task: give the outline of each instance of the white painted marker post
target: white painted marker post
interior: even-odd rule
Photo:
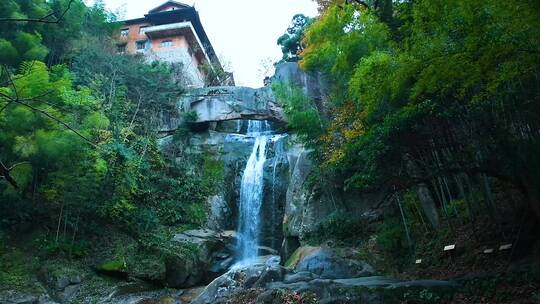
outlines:
[[[510,243],[511,244],[506,244],[502,245],[499,247],[499,251],[503,251],[510,250],[512,248],[512,244]]]
[[[451,244],[444,247],[443,251],[449,258],[452,265],[454,265],[454,263],[452,257],[452,256],[455,252],[456,245],[455,244]]]
[[[455,244],[453,244],[445,246],[443,251],[446,252],[452,251],[455,250]]]

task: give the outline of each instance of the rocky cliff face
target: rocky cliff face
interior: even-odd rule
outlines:
[[[208,199],[209,213],[208,229],[225,230],[235,229],[238,224],[238,209],[240,182],[244,168],[253,146],[253,138],[246,136],[248,119],[269,120],[275,133],[283,134],[286,118],[278,100],[269,87],[254,89],[239,87],[211,87],[191,91],[179,101],[179,109],[185,112],[193,111],[197,113],[197,119],[191,122],[197,132],[190,135],[188,141],[181,143],[173,140],[173,135],[161,139],[163,150],[172,149],[180,144],[188,155],[209,155],[224,165],[224,178],[217,187],[219,191]],[[264,165],[264,188],[263,195],[261,245],[280,250],[283,258],[287,259],[299,245],[299,240],[307,233],[316,229],[320,222],[336,211],[344,211],[359,216],[377,216],[377,204],[383,198],[377,194],[369,196],[346,192],[331,185],[327,187],[314,186],[307,182],[313,168],[310,151],[303,147],[293,136],[275,136],[270,142],[266,155],[266,161]],[[301,87],[308,96],[323,105],[325,97],[324,78],[320,75],[309,75],[300,70],[296,63],[286,63],[278,66],[272,81],[288,83]],[[181,120],[165,120],[162,125],[170,129],[177,128]]]

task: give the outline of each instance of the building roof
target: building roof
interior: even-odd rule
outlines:
[[[179,9],[187,8],[191,7],[191,6],[175,1],[168,1],[164,3],[155,8],[150,10],[149,13],[149,14],[161,11],[164,8],[170,6],[176,7]]]
[[[171,23],[175,23],[181,21],[190,21],[194,29],[202,44],[201,46],[205,49],[206,53],[210,60],[212,65],[221,70],[223,69],[210,41],[203,27],[198,13],[195,8],[175,1],[168,1],[163,4],[149,11],[143,18],[139,18],[122,21],[123,24],[129,25],[147,22],[155,25],[159,25]],[[165,11],[160,11],[160,9],[171,5],[177,6],[180,9]]]

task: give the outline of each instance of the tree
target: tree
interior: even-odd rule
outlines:
[[[320,18],[309,27],[305,34],[305,48],[301,55],[300,66],[307,70],[327,74],[332,88],[326,112],[332,114],[321,135],[306,139],[308,143],[317,142],[322,168],[334,173],[334,178],[349,188],[367,191],[384,189],[399,191],[421,187],[422,196],[430,195],[442,209],[457,193],[454,189],[476,188],[483,193],[487,209],[492,208],[488,181],[496,179],[508,183],[521,190],[528,199],[530,208],[540,216],[539,187],[530,183],[540,175],[538,128],[540,110],[536,101],[538,94],[538,50],[531,46],[540,44],[538,4],[533,1],[522,1],[519,8],[503,2],[461,0],[452,4],[442,1],[397,2],[393,4],[391,17],[384,13],[386,4],[380,1],[366,1],[360,5],[334,1],[326,7]]]
[[[304,50],[304,46],[302,41],[304,37],[304,32],[309,25],[315,20],[302,14],[298,14],[293,17],[291,24],[288,28],[285,34],[278,38],[277,44],[281,46],[283,55],[282,61],[286,62],[297,61],[299,60],[299,54]]]
[[[76,0],[69,0],[67,6],[64,10],[60,11],[54,11],[44,15],[40,17],[32,18],[25,18],[21,16],[12,17],[8,18],[0,18],[0,22],[27,22],[46,23],[51,24],[60,22],[64,16],[69,10],[72,4]],[[14,7],[17,5],[12,1],[8,0],[5,5],[8,7]]]

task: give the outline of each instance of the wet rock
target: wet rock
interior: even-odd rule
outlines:
[[[116,297],[132,294],[137,293],[148,291],[154,289],[155,287],[145,282],[141,281],[138,281],[134,282],[124,283],[114,287],[114,289],[109,295],[107,298],[109,300]]]
[[[225,301],[236,292],[254,287],[264,274],[266,274],[265,280],[271,280],[276,278],[283,271],[279,268],[280,256],[267,256],[265,257],[260,257],[247,263],[233,266],[233,268],[226,273],[217,278],[208,285],[197,298],[193,300],[192,304],[207,304],[222,303]]]
[[[66,302],[74,298],[78,293],[80,289],[82,281],[82,272],[74,268],[71,268],[65,265],[55,264],[50,264],[42,267],[38,276],[40,280],[49,291],[52,297],[56,300],[62,302]]]
[[[272,248],[265,246],[258,246],[258,251],[259,255],[278,255],[278,251]]]
[[[279,265],[275,265],[271,266],[268,266],[264,269],[262,273],[253,286],[253,287],[257,288],[261,288],[265,287],[268,283],[277,282],[283,280],[283,278],[286,272],[285,268]]]
[[[182,303],[190,303],[197,297],[202,293],[205,288],[206,287],[194,287],[196,288],[192,288],[185,290],[179,298],[179,299],[181,302]]]
[[[300,247],[293,255],[293,259],[289,261],[287,266],[291,266],[297,271],[304,271],[311,272],[323,278],[331,279],[348,278],[367,276],[373,275],[374,269],[368,264],[362,261],[352,259],[341,256],[336,250],[324,247]]]
[[[380,276],[371,276],[369,277],[354,278],[346,279],[337,279],[332,281],[338,285],[349,286],[374,288],[383,287],[387,287],[400,281],[393,279]]]
[[[286,275],[283,281],[283,282],[287,284],[310,281],[319,277],[319,276],[311,272],[305,271],[302,271],[288,275]]]

